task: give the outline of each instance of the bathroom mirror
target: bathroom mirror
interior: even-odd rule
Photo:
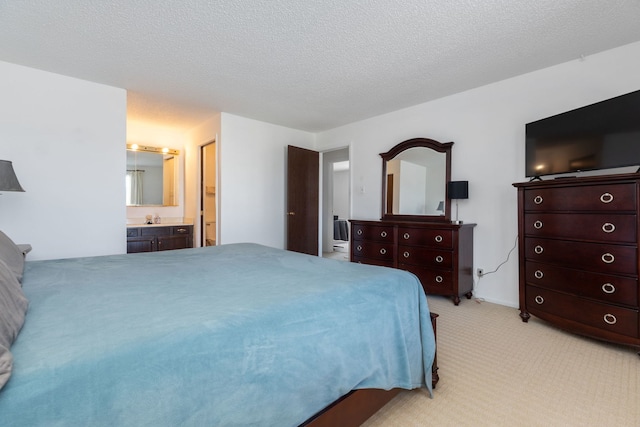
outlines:
[[[179,151],[171,149],[137,145],[138,144],[127,144],[126,184],[126,206],[178,206],[178,165]]]
[[[450,180],[451,150],[453,142],[441,143],[432,139],[422,138],[415,138],[400,143],[387,152],[379,154],[382,158],[382,219],[450,222],[450,200],[446,198],[447,184]]]

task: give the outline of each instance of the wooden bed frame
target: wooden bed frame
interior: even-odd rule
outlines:
[[[395,397],[403,389],[395,388],[390,390],[376,389],[368,389],[354,390],[337,400],[321,411],[303,423],[300,427],[358,427]],[[437,362],[437,352],[432,367],[432,386],[435,390],[436,385],[439,380]],[[436,336],[436,319],[439,315],[435,313],[430,313],[432,326],[434,331],[434,336]]]

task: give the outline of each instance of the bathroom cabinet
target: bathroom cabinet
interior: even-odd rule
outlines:
[[[148,252],[189,248],[193,247],[193,225],[168,225],[164,226],[152,225],[127,227],[127,253]]]

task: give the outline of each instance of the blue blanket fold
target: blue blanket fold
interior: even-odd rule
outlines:
[[[22,286],[31,303],[23,329],[12,348],[15,371],[0,393],[0,418],[2,426],[288,426],[297,425],[354,388],[430,388],[435,345],[427,303],[419,281],[410,272],[323,259],[252,244],[237,244],[166,252],[27,262]]]

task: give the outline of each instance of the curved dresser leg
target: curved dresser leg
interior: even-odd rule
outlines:
[[[467,299],[471,299],[472,297],[472,292],[470,291],[471,292],[467,292],[465,295],[465,296]]]
[[[460,302],[460,297],[456,295],[455,295],[452,297],[454,305],[458,306]]]
[[[521,311],[520,316],[523,322],[528,322],[528,321],[531,316],[528,312],[524,311]]]

